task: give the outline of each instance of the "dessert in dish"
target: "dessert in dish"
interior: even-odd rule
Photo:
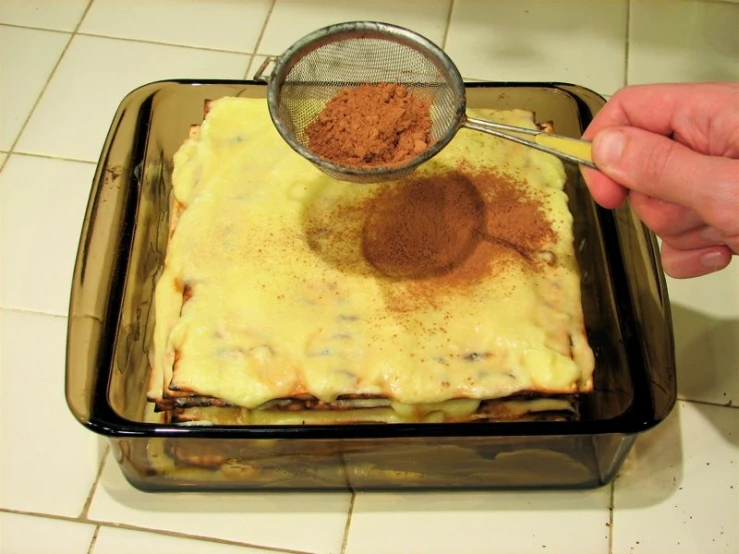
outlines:
[[[565,173],[561,162],[552,156],[480,133],[462,130],[443,151],[404,180],[374,185],[351,185],[330,179],[289,148],[274,128],[263,100],[225,97],[211,103],[205,119],[175,155],[169,245],[155,293],[155,326],[148,397],[156,409],[152,420],[194,424],[251,425],[277,424],[428,423],[577,418],[577,395],[592,391],[593,357],[584,328],[578,267],[573,248],[572,219],[564,191]],[[470,114],[514,125],[535,127],[533,113],[522,111],[470,110]]]

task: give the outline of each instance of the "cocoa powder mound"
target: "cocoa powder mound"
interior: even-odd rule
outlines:
[[[338,165],[360,167],[375,167],[400,165],[426,150],[430,142],[431,121],[429,100],[414,95],[404,86],[384,83],[376,85],[369,84],[343,88],[328,102],[316,120],[305,128],[309,149],[319,156]]]

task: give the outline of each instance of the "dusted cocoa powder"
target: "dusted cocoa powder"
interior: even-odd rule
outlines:
[[[388,84],[367,85],[342,88],[327,104],[316,120],[306,128],[309,149],[317,155],[338,165],[360,167],[375,167],[400,165],[426,150],[430,142],[431,121],[429,100],[416,96],[402,85]]]
[[[529,186],[526,181],[492,168],[462,164],[456,168],[432,174],[418,174],[380,188],[375,192],[370,188],[327,187],[326,191],[315,196],[303,214],[306,240],[313,251],[327,263],[343,272],[377,276],[389,309],[398,313],[437,306],[437,302],[451,294],[474,293],[480,280],[490,279],[513,268],[523,268],[527,271],[547,271],[549,263],[558,263],[552,251],[557,236],[545,207],[545,193]]]
[[[485,213],[484,204],[476,188],[463,173],[451,172],[440,176],[413,178],[402,182],[383,193],[374,201],[366,218],[363,233],[363,252],[365,257],[376,269],[387,275],[397,277],[424,277],[444,273],[460,265],[467,257],[477,241],[484,226]]]
[[[547,253],[557,237],[543,208],[542,199],[523,182],[489,168],[479,169],[462,168],[435,176],[409,178],[390,188],[374,200],[368,210],[362,236],[364,258],[378,271],[392,278],[405,280],[405,287],[393,287],[388,298],[388,307],[397,311],[412,310],[421,305],[435,302],[436,298],[454,292],[459,293],[479,280],[503,271],[510,264],[525,264],[536,272],[545,269],[541,254]],[[543,258],[553,262],[552,254]]]

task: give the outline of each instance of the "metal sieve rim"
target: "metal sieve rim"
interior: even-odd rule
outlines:
[[[267,100],[270,117],[279,133],[292,149],[325,172],[336,175],[351,176],[365,182],[388,180],[408,173],[440,152],[452,139],[465,118],[466,110],[466,98],[463,79],[454,63],[442,49],[423,35],[402,27],[387,23],[375,21],[352,21],[332,25],[319,29],[305,36],[297,41],[278,57],[269,79],[267,90]],[[398,42],[419,52],[435,65],[448,79],[453,89],[454,97],[459,99],[455,111],[455,123],[434,143],[421,154],[399,167],[353,168],[332,163],[316,155],[293,138],[291,132],[279,116],[277,107],[281,89],[285,79],[296,62],[310,52],[326,44],[333,42],[338,36],[345,35],[352,37],[356,36],[358,32],[365,37],[387,38],[392,37]]]

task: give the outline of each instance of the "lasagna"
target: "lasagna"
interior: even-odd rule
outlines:
[[[368,423],[427,423],[576,418],[578,395],[591,391],[594,360],[584,328],[579,271],[573,248],[572,219],[564,189],[564,165],[555,157],[483,134],[462,130],[443,151],[407,178],[390,183],[359,185],[334,181],[289,148],[275,130],[263,100],[227,97],[209,103],[204,122],[196,127],[174,157],[168,250],[154,293],[155,322],[148,393],[153,420],[192,425],[294,425]],[[534,115],[524,111],[470,110],[471,115],[535,129]]]

